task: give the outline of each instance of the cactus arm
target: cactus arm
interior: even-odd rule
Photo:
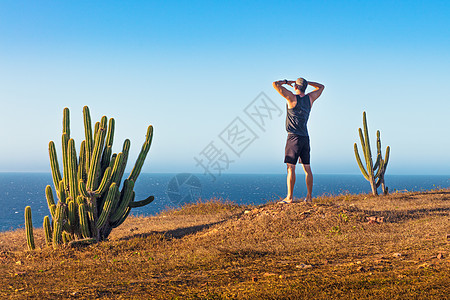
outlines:
[[[384,168],[384,161],[382,158],[379,164],[379,167],[374,177],[375,179],[377,178],[379,179],[381,175],[384,171],[383,172]]]
[[[363,165],[358,151],[357,145],[355,142],[354,146],[354,150],[356,159],[362,173],[366,180],[370,181],[369,175],[368,174]]]
[[[113,140],[114,138],[115,122],[114,118],[110,118],[109,121],[108,125],[108,129],[105,144],[105,148],[102,157],[101,167],[104,171],[108,166],[110,162],[111,158]]]
[[[61,180],[59,186],[60,188],[59,189],[60,191],[58,195],[59,199],[60,202],[65,203],[66,203],[66,193],[64,189],[64,184],[63,180]]]
[[[134,182],[131,180],[126,179],[124,182],[124,185],[122,189],[119,205],[111,216],[110,218],[110,222],[115,222],[119,220],[125,213],[132,199],[133,195]]]
[[[105,173],[104,172],[109,165],[110,163],[112,151],[112,147],[107,145],[103,151],[103,152],[101,160],[101,173]]]
[[[114,183],[112,183],[107,195],[102,211],[98,219],[96,226],[99,229],[103,227],[106,223],[113,207],[115,206],[118,199],[118,189],[117,185]]]
[[[101,125],[98,130],[96,136],[95,143],[89,170],[87,183],[87,187],[88,191],[92,191],[96,189],[96,180],[98,175],[98,171],[100,166],[100,160],[104,143],[105,137],[105,133],[107,120],[105,116],[102,118]]]
[[[384,174],[386,171],[387,165],[389,158],[390,152],[390,148],[389,145],[386,149],[385,159],[384,160],[382,159],[381,161],[380,168],[377,173],[377,177],[379,177],[379,179],[377,182],[377,187],[379,187],[384,181]]]
[[[105,171],[104,175],[100,184],[97,190],[93,192],[96,197],[100,197],[106,190],[109,186],[109,183],[111,179],[111,169],[109,166]]]
[[[88,192],[87,191],[85,182],[81,179],[79,181],[79,190],[82,196],[86,198],[90,197],[89,196]]]
[[[68,137],[70,137],[70,112],[68,108],[67,107],[63,109],[63,134],[67,134]]]
[[[130,143],[131,144],[129,139],[126,139],[123,144],[122,151],[122,153],[123,157],[119,166],[118,173],[117,177],[115,178],[115,182],[119,184],[120,184],[121,181],[124,174],[128,159],[130,147]]]
[[[380,163],[382,158],[381,157],[381,153],[378,153],[377,156],[376,162],[373,168],[374,172],[375,172],[376,169],[380,167]],[[375,177],[377,177],[376,175]]]
[[[86,173],[88,173],[89,172],[90,164],[93,148],[93,143],[92,130],[91,119],[89,109],[86,105],[83,109],[83,114],[85,131],[85,135],[86,147],[85,145],[86,153]]]
[[[68,223],[71,233],[75,233],[78,226],[78,224],[76,215],[77,211],[77,205],[75,201],[76,200],[71,200],[68,204]]]
[[[381,145],[380,132],[381,131],[377,130],[377,155],[376,162],[373,168],[375,172],[375,170],[380,166],[381,158],[382,160],[381,149]]]
[[[49,208],[52,218],[53,221],[55,219],[56,209],[56,205],[54,204],[49,207]]]
[[[69,178],[68,153],[68,142],[69,140],[67,132],[62,135],[62,147],[63,167],[63,176],[64,186],[64,190],[68,191],[69,183]]]
[[[98,212],[97,207],[95,203],[96,201],[95,199],[93,200],[90,198],[89,197],[86,205],[86,209],[88,220],[89,227],[93,236],[97,238],[99,236],[97,236],[95,231],[97,219],[98,219]]]
[[[112,147],[114,138],[115,125],[115,121],[114,118],[110,118],[109,121],[108,126],[108,130],[106,140],[106,144],[104,145]]]
[[[390,154],[390,148],[391,147],[387,146],[386,151],[384,162],[384,167],[386,170],[387,166],[389,160]]]
[[[124,156],[122,152],[120,152],[116,157],[114,161],[114,164],[112,169],[112,173],[111,182],[115,182],[118,186],[120,184],[119,180],[120,172],[123,170],[121,169],[123,166],[123,158]]]
[[[364,140],[365,144],[364,146],[364,150],[366,154],[365,156],[366,160],[367,170],[370,178],[373,180],[374,176],[373,171],[373,167],[372,156],[370,147],[370,143],[368,131],[367,121],[365,112],[363,112],[363,116],[364,134]]]
[[[61,203],[60,201],[57,205],[55,214],[55,218],[53,226],[54,226],[53,231],[53,235],[52,239],[53,247],[55,250],[62,242],[62,232],[64,220],[65,210],[64,212],[65,204]]]
[[[52,175],[54,186],[57,191],[59,190],[59,183],[62,179],[57,158],[57,156],[54,142],[50,140],[49,145],[49,153]]]
[[[150,125],[147,131],[146,140],[143,145],[140,153],[133,169],[128,178],[136,182],[137,179],[140,173],[146,157],[151,145],[153,134],[153,127],[154,126]]]
[[[34,238],[32,220],[31,207],[29,206],[28,205],[25,209],[25,224],[27,241],[28,249],[30,250],[34,250],[35,248]]]
[[[154,196],[149,196],[149,197],[143,200],[130,202],[129,207],[132,208],[141,207],[146,205],[150,203],[154,200]]]
[[[52,242],[52,229],[50,224],[50,220],[48,216],[45,216],[44,218],[43,225],[45,236],[45,242],[47,246],[51,246]]]
[[[113,168],[115,163],[116,157],[117,159],[117,155],[115,152],[113,155],[112,153],[111,159],[109,164],[109,168],[110,166],[112,170]]]
[[[372,170],[370,168],[369,170],[368,158],[367,160],[368,155],[365,147],[366,145],[366,143],[364,137],[363,132],[361,128],[358,129],[361,145],[362,150],[364,157],[364,159],[367,171],[366,172],[367,176],[369,177],[365,178],[370,182],[370,175]],[[359,154],[358,152],[358,157],[360,157]]]
[[[90,238],[91,236],[89,228],[87,212],[85,204],[80,204],[78,207],[79,219],[80,227],[83,238]]]
[[[50,185],[47,185],[45,191],[45,196],[46,194],[47,203],[49,208],[49,210],[52,205],[55,205],[55,203],[52,190]]]
[[[94,126],[94,142],[95,144],[96,137],[99,131],[100,127],[100,122],[96,122]]]
[[[111,223],[112,228],[115,228],[119,226],[125,221],[129,214],[131,210],[131,207],[127,207],[126,211],[125,212],[118,221]]]
[[[376,182],[376,187],[379,188],[382,182],[382,177],[379,177]]]
[[[72,199],[76,199],[78,195],[77,172],[78,170],[77,161],[77,157],[75,147],[75,141],[72,139],[70,139],[68,145],[68,151],[67,155],[68,163],[69,187],[69,194]]]
[[[80,154],[78,164],[77,177],[77,181],[79,181],[81,179],[85,180],[86,178],[86,144],[85,140],[83,140],[80,147]]]

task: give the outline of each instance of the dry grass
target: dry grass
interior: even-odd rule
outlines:
[[[261,206],[239,206],[214,200],[208,202],[188,205],[178,210],[167,211],[155,217],[131,217],[120,227],[113,231],[109,241],[79,249],[69,248],[54,251],[43,246],[42,230],[35,231],[37,245],[42,249],[25,252],[26,244],[23,230],[0,233],[0,297],[16,299],[88,298],[115,299],[359,299],[450,299],[450,259],[449,238],[450,190],[438,190],[423,193],[400,193],[377,198],[366,195],[347,195],[315,198],[313,205],[298,203],[283,205],[272,203]],[[368,222],[368,217],[375,217],[374,221]]]

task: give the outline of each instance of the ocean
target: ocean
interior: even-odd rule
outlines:
[[[286,196],[286,174],[222,174],[213,181],[211,177],[203,174],[164,174],[142,173],[135,184],[136,200],[142,200],[151,195],[155,195],[155,200],[147,206],[133,209],[131,214],[138,215],[154,215],[168,208],[178,207],[186,203],[195,202],[201,199],[208,199],[215,198],[240,204],[261,204],[278,200]],[[34,227],[42,227],[43,217],[49,213],[45,196],[45,185],[53,185],[50,173],[0,173],[0,231],[12,230],[24,227],[24,208],[29,205],[32,209],[33,223]],[[328,195],[371,193],[370,184],[360,175],[337,175],[315,174],[313,196]],[[385,180],[390,192],[397,191],[418,191],[450,187],[450,176],[411,175],[386,175]],[[294,197],[302,198],[307,194],[303,174],[299,173],[294,193]]]

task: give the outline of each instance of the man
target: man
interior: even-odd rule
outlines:
[[[293,191],[296,179],[295,168],[297,161],[302,164],[306,176],[305,178],[307,189],[307,195],[304,202],[312,202],[313,176],[310,165],[310,143],[307,128],[307,123],[312,105],[320,96],[324,89],[324,85],[314,82],[308,82],[303,78],[299,78],[295,81],[282,80],[273,82],[273,86],[287,101],[286,129],[288,134],[285,150],[285,162],[287,166],[287,194],[286,198],[278,203],[293,203]],[[308,85],[312,86],[314,90],[306,95],[305,92]],[[294,94],[282,85],[294,86]]]

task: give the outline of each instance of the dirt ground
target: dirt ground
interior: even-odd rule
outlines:
[[[130,216],[123,225],[114,229],[108,241],[81,248],[63,248],[54,250],[45,246],[42,229],[35,229],[36,251],[27,251],[24,230],[0,233],[0,298],[8,299],[227,299],[450,299],[450,190],[434,190],[429,192],[396,193],[388,196],[348,195],[315,198],[312,204],[299,203],[287,204],[270,203],[259,206],[240,206],[215,199],[188,205],[178,210],[167,211],[152,217]]]

